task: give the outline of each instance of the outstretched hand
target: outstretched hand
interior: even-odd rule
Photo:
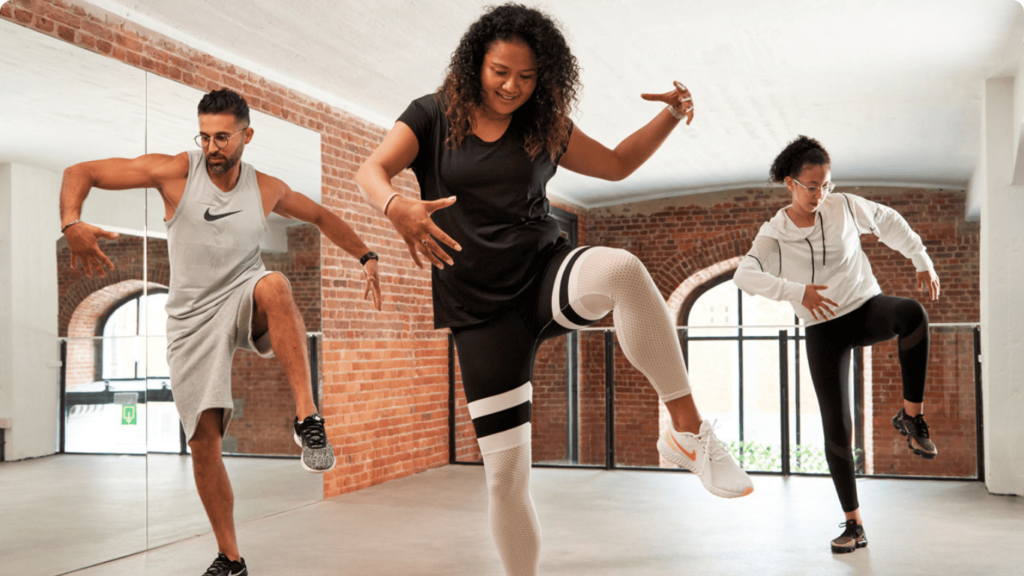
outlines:
[[[801,302],[804,307],[810,311],[813,317],[817,320],[828,320],[829,313],[834,318],[836,315],[834,310],[838,308],[838,304],[830,299],[820,294],[819,292],[827,289],[828,285],[821,285],[807,284],[805,288],[804,296]]]
[[[927,270],[916,273],[918,289],[919,291],[923,290],[927,287],[930,297],[932,301],[938,300],[940,293],[940,282],[938,277],[934,270]]]
[[[645,93],[640,96],[645,100],[663,102],[672,107],[681,115],[686,116],[686,124],[688,125],[692,122],[694,115],[694,108],[692,96],[687,88],[676,80],[674,83],[675,89],[671,91],[661,94],[657,94]]]
[[[413,259],[417,266],[422,268],[421,256],[425,257],[428,261],[439,269],[443,269],[445,263],[452,266],[454,262],[438,241],[460,252],[462,247],[444,232],[431,220],[430,215],[438,210],[451,206],[456,200],[455,196],[432,201],[413,200],[397,195],[388,208],[387,216],[391,221],[396,230],[406,243]]]
[[[102,251],[98,245],[98,238],[105,238],[111,240],[118,239],[119,233],[109,232],[85,222],[81,222],[67,228],[64,233],[67,240],[70,253],[70,265],[72,269],[77,268],[78,261],[82,262],[83,271],[91,278],[94,271],[101,277],[106,277],[106,267],[114,271],[115,265]]]

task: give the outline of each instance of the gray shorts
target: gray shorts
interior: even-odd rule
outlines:
[[[263,357],[273,357],[273,352],[268,331],[255,341],[251,332],[254,304],[253,295],[256,284],[266,275],[276,272],[267,271],[252,278],[232,291],[217,311],[198,326],[188,326],[187,335],[168,343],[167,356],[174,400],[188,442],[193,437],[201,414],[206,410],[223,408],[222,435],[226,432],[233,413],[233,401],[231,391],[231,374],[234,351],[240,349],[252,351]]]

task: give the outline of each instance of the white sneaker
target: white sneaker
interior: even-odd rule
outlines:
[[[753,484],[746,472],[739,466],[728,451],[722,446],[714,433],[713,423],[705,420],[701,424],[699,434],[674,432],[671,423],[657,443],[659,452],[665,459],[698,475],[703,485],[711,494],[725,498],[733,498],[745,496],[753,492]]]

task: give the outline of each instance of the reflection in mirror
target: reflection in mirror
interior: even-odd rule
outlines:
[[[85,276],[81,268],[71,271],[66,242],[59,231],[58,197],[64,168],[97,157],[135,157],[145,152],[145,76],[141,71],[0,19],[0,197],[0,373],[0,538],[0,573],[26,575],[62,573],[145,549],[145,370],[137,300],[144,288],[142,256],[145,196],[141,190],[113,192],[93,190],[81,219],[121,235],[100,244],[117,266],[103,278]]]
[[[323,499],[322,476],[304,471],[297,457],[300,451],[293,438],[295,403],[284,369],[277,358],[263,358],[252,352],[237,350],[231,368],[233,415],[222,442],[223,459],[235,495],[234,518],[236,523],[282,511]],[[175,382],[166,363],[149,363],[149,524],[149,545],[153,547],[211,530],[193,479],[192,459],[174,405]],[[308,335],[314,398],[319,397],[320,265],[320,233],[315,227],[271,215],[268,219],[269,231],[260,251],[267,270],[283,272],[290,282],[292,293],[302,315]],[[254,137],[244,150],[242,161],[287,183],[292,188],[319,202],[321,175],[319,134],[252,110],[250,116]],[[148,152],[172,155],[198,149],[193,141],[198,131],[197,106],[204,93],[152,74],[148,77]],[[153,189],[148,194],[148,266],[151,289],[170,287],[170,269],[163,197]],[[163,327],[153,322],[147,341],[149,351],[166,350],[168,343]]]

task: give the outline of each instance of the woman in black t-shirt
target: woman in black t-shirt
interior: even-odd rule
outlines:
[[[592,324],[613,310],[617,336],[625,356],[652,382],[673,420],[657,443],[663,457],[698,474],[707,490],[721,497],[742,497],[753,490],[750,480],[717,440],[710,422],[702,421],[692,397],[680,346],[665,302],[643,264],[627,251],[600,247],[570,248],[550,215],[544,187],[559,166],[592,177],[620,181],[638,168],[657,150],[682,118],[691,123],[694,109],[689,91],[678,82],[671,92],[641,95],[645,100],[667,103],[667,108],[612,150],[593,140],[568,119],[579,89],[578,66],[557,26],[541,12],[512,3],[492,9],[469,28],[452,57],[447,76],[438,92],[413,101],[355,177],[370,203],[381,209],[407,244],[417,266],[424,258],[434,265],[432,280],[435,328],[450,327],[456,343],[468,405],[484,461],[489,492],[492,532],[507,575],[536,575],[539,561],[539,528],[529,492],[532,374],[535,352],[543,340]],[[411,166],[419,183],[422,201],[404,197],[391,188],[391,178]]]

